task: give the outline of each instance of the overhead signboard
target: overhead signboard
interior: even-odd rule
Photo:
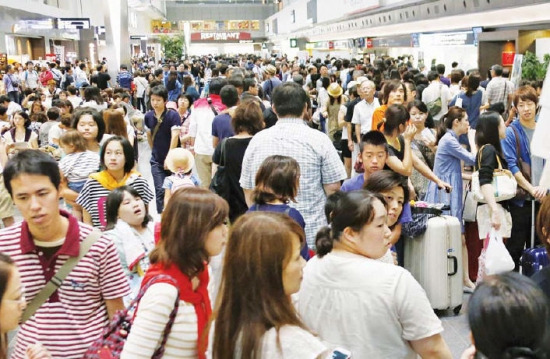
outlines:
[[[57,27],[58,29],[69,30],[73,30],[90,29],[90,19],[88,18],[58,18],[57,21]]]
[[[243,40],[252,40],[251,34],[247,32],[199,32],[191,34],[191,41],[198,42],[239,42]]]
[[[425,34],[420,34],[419,45],[420,47],[441,46],[449,46],[470,45],[474,45],[475,43],[474,33],[471,31],[466,31],[462,32],[443,33]]]

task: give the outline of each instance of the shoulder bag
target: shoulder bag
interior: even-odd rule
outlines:
[[[516,143],[517,165],[519,167],[520,171],[526,180],[531,184],[531,166],[526,162],[521,159],[521,151],[519,139],[519,135],[517,131],[514,126],[510,126],[514,132],[515,141]],[[514,199],[517,200],[526,200],[530,197],[530,193],[526,190],[520,186],[517,186],[517,190]]]
[[[164,119],[164,114],[165,114],[167,110],[165,110],[165,111],[158,120],[157,123],[154,128],[152,134],[151,144],[154,144],[154,141],[157,133]]]
[[[36,313],[35,312],[46,302],[57,289],[60,288],[64,280],[76,265],[87,253],[93,244],[101,237],[102,233],[97,230],[93,230],[80,244],[79,253],[77,257],[71,257],[62,265],[58,271],[31,301],[27,306],[24,312],[23,311],[21,322],[23,323]]]
[[[220,145],[221,146],[220,151],[220,162],[217,168],[217,170],[212,179],[210,185],[210,190],[223,198],[226,198],[227,190],[227,183],[225,174],[226,158],[226,151],[225,149],[228,138],[225,138]]]
[[[178,288],[177,282],[170,276],[162,274],[151,279],[140,291],[136,298],[124,310],[117,312],[103,333],[101,337],[92,344],[84,355],[82,359],[110,359],[119,358],[123,349],[132,326],[139,302],[150,286],[156,283],[168,283]],[[156,349],[151,358],[158,359],[163,357],[167,340],[175,320],[179,306],[179,289],[174,305],[163,331],[160,344]]]
[[[494,195],[496,202],[508,200],[512,198],[516,195],[517,187],[517,182],[515,178],[509,170],[503,169],[498,154],[496,158],[499,167],[493,171],[493,175],[492,184],[494,192]],[[479,179],[479,170],[472,173],[472,179],[471,183],[472,193],[476,201],[483,203],[487,203],[487,202],[482,193]],[[478,168],[482,167],[481,166],[482,151],[486,144],[479,149]]]

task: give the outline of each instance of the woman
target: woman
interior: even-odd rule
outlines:
[[[105,130],[105,123],[100,113],[92,108],[84,108],[77,111],[74,116],[71,126],[83,135],[87,143],[87,150],[98,153],[100,149],[100,143],[103,137]]]
[[[189,96],[192,100],[192,101],[196,101],[200,96],[195,86],[195,83],[192,76],[184,76],[183,78],[183,82],[184,90],[185,94]]]
[[[332,358],[332,354],[321,341],[307,329],[298,316],[291,300],[291,295],[299,291],[305,261],[300,255],[300,249],[305,242],[305,233],[297,223],[284,214],[268,212],[254,212],[242,216],[234,225],[231,232],[225,258],[218,310],[215,319],[212,358],[261,358],[265,359],[286,358]]]
[[[192,147],[191,142],[191,137],[187,134],[189,133],[190,123],[191,107],[193,103],[193,99],[188,95],[183,93],[178,96],[177,103],[177,111],[180,116],[181,121],[180,136],[180,142],[182,147],[191,151]]]
[[[402,104],[406,102],[407,98],[407,92],[404,84],[398,80],[394,80],[385,83],[383,87],[383,105],[374,110],[372,117],[372,130],[384,130],[383,121],[385,117],[385,113],[387,109],[390,105],[397,104]]]
[[[39,75],[39,80],[41,84],[43,87],[47,87],[50,80],[53,80],[53,74],[50,70],[48,66],[42,66],[41,69],[41,71]]]
[[[341,128],[338,124],[338,119],[341,109],[347,101],[347,97],[343,95],[343,90],[338,83],[331,83],[328,88],[327,92],[329,96],[329,100],[325,102],[321,112],[325,118],[327,122],[327,133],[331,141],[334,142],[335,138],[334,137],[335,133]]]
[[[299,292],[298,311],[306,325],[327,342],[345,347],[351,351],[354,358],[416,358],[417,354],[423,357],[452,358],[449,349],[440,334],[443,330],[441,323],[433,311],[424,291],[408,271],[400,267],[387,264],[377,260],[386,254],[391,245],[385,205],[383,196],[362,190],[345,193],[336,203],[331,213],[330,227],[325,227],[317,234],[324,239],[317,242],[318,255],[310,260],[304,270],[302,286]]]
[[[132,126],[126,124],[124,120],[124,112],[122,107],[119,109],[108,109],[103,112],[103,119],[105,123],[105,133],[102,139],[104,141],[109,138],[113,136],[118,136],[126,138],[132,145],[134,142],[134,130]]]
[[[121,262],[129,281],[131,293],[128,300],[134,299],[139,292],[142,279],[150,264],[148,255],[154,249],[154,226],[151,216],[148,214],[147,207],[137,191],[131,186],[122,186],[113,190],[107,198],[106,207],[106,219],[107,223],[105,235],[112,239],[116,246]]]
[[[135,91],[137,102],[137,109],[143,113],[147,111],[144,100],[145,94],[146,88],[147,90],[148,83],[143,74],[141,71],[136,71],[134,80],[133,80],[136,87],[136,91]]]
[[[470,128],[475,129],[477,125],[480,114],[480,110],[484,109],[483,98],[483,92],[479,90],[480,76],[476,74],[471,74],[473,75],[463,77],[462,85],[465,89],[465,91],[460,92],[457,96],[453,98],[449,104],[450,107],[457,106],[466,110],[468,117]],[[460,138],[460,143],[469,146],[467,135],[463,135]]]
[[[488,204],[479,207],[477,212],[478,216],[483,212],[489,213],[489,221],[485,218],[478,218],[478,222],[480,237],[485,238],[491,227],[498,231],[500,230],[502,225],[505,221],[505,210],[501,204],[496,202],[494,194],[495,190],[492,184],[494,170],[500,167],[504,169],[508,168],[507,164],[503,156],[500,141],[506,137],[506,127],[503,119],[497,112],[485,112],[480,116],[476,129],[475,139],[478,150],[475,163],[475,170],[479,172],[479,178],[481,191]],[[507,234],[501,232],[502,237],[509,237],[509,230]]]
[[[163,358],[194,358],[204,359],[208,340],[207,326],[212,309],[208,287],[210,280],[208,266],[209,257],[220,254],[226,242],[228,205],[222,198],[205,189],[190,187],[176,191],[163,212],[160,233],[160,241],[150,255],[151,264],[142,283],[142,288],[151,279],[162,274],[171,276],[177,284],[177,288],[171,283],[155,283],[150,286],[140,301],[130,333],[121,355],[121,359],[151,358],[158,345],[179,292],[179,305],[172,329],[167,339]]]
[[[550,308],[547,298],[531,279],[517,273],[511,272],[487,277],[475,290],[468,303],[468,318],[473,346],[466,350],[461,358],[466,359],[479,358],[478,354],[482,354],[483,358],[492,359],[530,359],[546,358],[548,353],[548,323],[550,319]]]
[[[76,203],[83,208],[83,222],[98,228],[105,228],[106,224],[105,211],[105,205],[106,199],[110,192],[116,188],[125,185],[129,185],[135,188],[147,206],[153,198],[153,194],[146,180],[136,171],[133,168],[135,164],[134,157],[134,152],[131,145],[126,139],[119,136],[115,136],[108,139],[101,148],[100,155],[100,162],[103,169],[101,172],[91,174],[81,191],[76,199]]]
[[[32,103],[30,106],[30,115],[32,115],[35,113],[44,112],[45,114],[46,110],[46,109],[43,103],[38,99],[39,100],[32,101]]]
[[[168,101],[171,101],[176,102],[178,98],[178,97],[181,93],[182,87],[181,83],[178,81],[177,76],[177,71],[173,70],[169,72],[168,77],[166,81],[166,85],[165,85],[168,92]]]
[[[231,223],[248,210],[244,194],[239,182],[241,174],[242,162],[246,150],[253,136],[258,132],[262,130],[264,126],[263,117],[259,104],[253,100],[247,100],[236,107],[235,113],[231,120],[235,135],[220,142],[216,148],[212,159],[215,164],[223,166],[225,171],[224,177],[224,187],[228,190],[221,196],[228,201],[230,207],[229,216]]]
[[[36,149],[38,148],[38,134],[30,129],[31,121],[29,116],[26,112],[18,111],[13,114],[13,122],[14,128],[4,133],[3,137],[8,154],[13,154],[17,150],[29,148]]]
[[[18,327],[22,315],[27,305],[23,291],[22,285],[19,272],[13,260],[7,255],[0,253],[0,359],[8,359],[8,332],[14,330]],[[27,359],[47,359],[51,357],[47,350],[38,343],[27,347],[26,356]]]
[[[89,86],[84,89],[84,101],[80,107],[90,107],[98,111],[101,111],[107,108],[108,106],[107,102],[105,102],[102,96],[99,88],[94,86]]]
[[[412,154],[431,169],[433,169],[436,149],[435,142],[436,138],[436,134],[434,130],[426,127],[426,120],[429,114],[427,107],[421,100],[413,100],[407,106],[412,124],[416,127],[417,131],[412,141],[411,146]],[[416,194],[418,198],[422,199],[425,195],[430,181],[417,170],[414,167],[410,178]]]
[[[453,191],[449,194],[442,193],[435,183],[429,183],[425,201],[432,203],[444,203],[450,205],[450,212],[446,213],[458,218],[462,228],[462,250],[464,278],[464,287],[465,291],[471,291],[475,286],[469,278],[468,271],[468,258],[464,234],[464,227],[462,223],[463,197],[463,191],[461,161],[468,166],[474,165],[475,161],[475,152],[471,153],[462,147],[458,139],[461,134],[471,134],[469,127],[468,116],[465,109],[454,106],[442,117],[437,140],[438,147],[435,158],[433,171],[436,175],[452,185]],[[472,136],[470,136],[471,148],[475,149]]]

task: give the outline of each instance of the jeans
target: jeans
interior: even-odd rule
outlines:
[[[154,184],[157,212],[159,214],[161,214],[163,210],[164,200],[164,191],[163,184],[166,177],[171,175],[171,171],[164,170],[164,165],[153,161],[151,161],[151,171],[153,179]]]
[[[144,113],[148,112],[146,111],[147,109],[145,104],[144,97],[138,97],[137,100],[137,109]]]
[[[525,247],[531,247],[531,228],[533,219],[532,216],[532,202],[526,200],[523,207],[519,207],[511,203],[509,205],[509,209],[512,219],[511,237],[507,239],[505,244],[515,263],[515,271],[519,271],[519,261]],[[535,202],[535,219],[540,207],[540,202]],[[535,240],[534,242],[535,246],[540,243],[535,231]]]
[[[7,94],[11,101],[16,102],[14,103],[20,104],[19,93],[18,91],[11,91]]]

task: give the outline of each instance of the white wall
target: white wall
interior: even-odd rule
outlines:
[[[229,54],[249,54],[254,53],[254,43],[247,43],[243,44],[239,43],[222,43],[218,44],[214,43],[191,43],[189,50],[189,55],[194,56],[194,55],[199,56],[210,54],[214,55]]]

